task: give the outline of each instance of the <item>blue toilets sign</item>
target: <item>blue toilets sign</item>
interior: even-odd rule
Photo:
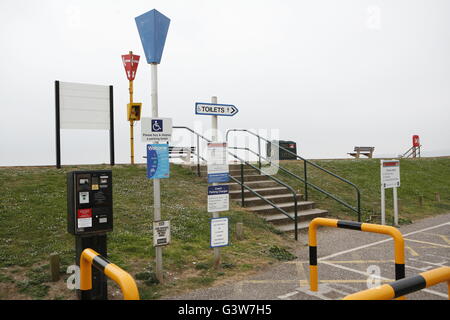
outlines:
[[[154,9],[135,18],[137,27],[145,54],[147,62],[148,64],[154,63],[158,64],[160,63],[169,27],[170,23],[170,19],[155,9]]]
[[[169,163],[169,159],[168,144],[147,144],[147,177],[150,179],[156,179],[169,178],[169,170],[170,166]]]

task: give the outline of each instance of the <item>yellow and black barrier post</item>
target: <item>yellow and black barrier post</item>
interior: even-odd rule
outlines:
[[[82,253],[80,259],[80,290],[85,291],[92,289],[92,267],[95,267],[119,285],[122,291],[124,300],[139,300],[139,294],[136,283],[132,276],[128,273],[116,265],[110,262],[95,251],[91,249],[85,249]]]
[[[395,280],[403,279],[405,276],[405,266],[404,243],[403,236],[397,228],[389,226],[365,223],[323,218],[314,218],[309,225],[309,245],[310,279],[310,291],[318,291],[318,276],[317,253],[317,229],[319,226],[323,226],[348,229],[374,233],[384,234],[392,236],[394,240],[395,270]]]
[[[389,300],[430,287],[442,282],[447,282],[448,286],[448,298],[450,301],[450,267],[446,266],[427,271],[415,276],[403,279],[374,288],[365,290],[347,296],[342,300]]]

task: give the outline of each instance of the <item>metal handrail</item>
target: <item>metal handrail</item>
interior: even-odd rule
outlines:
[[[420,149],[421,145],[418,145],[420,146],[416,147],[413,146],[409,149],[402,155],[401,154],[400,158],[408,158],[413,154],[416,149],[417,148],[419,157],[420,157]]]
[[[254,151],[248,148],[244,147],[228,147],[229,149],[233,149],[244,150],[252,153],[259,156],[262,159],[266,161],[271,165],[275,166],[282,171],[291,176],[303,182],[305,182],[304,178],[301,177],[282,167],[274,163],[269,159],[260,155],[259,155]],[[324,194],[333,199],[341,204],[357,213],[358,213],[357,209],[348,204],[343,200],[334,196],[334,195],[324,190],[310,182],[308,182],[309,185],[316,190]]]
[[[312,187],[318,191],[330,197],[341,204],[350,209],[358,214],[358,221],[361,222],[361,195],[359,188],[355,184],[314,163],[279,145],[268,140],[249,130],[245,129],[228,129],[226,135],[226,140],[228,143],[228,136],[231,131],[237,132],[239,131],[246,132],[258,138],[258,147],[259,167],[261,167],[261,158],[260,141],[261,139],[277,147],[303,161],[304,161],[304,178],[300,179],[305,185],[305,199],[308,200],[308,186]],[[356,190],[357,194],[357,206],[356,208],[337,198],[328,192],[314,185],[308,181],[307,172],[307,163],[314,167],[336,178],[341,181],[350,185]],[[298,175],[296,178],[299,179]]]
[[[197,156],[197,172],[198,176],[201,176],[200,163],[200,159],[201,159],[205,162],[207,162],[207,160],[201,156],[200,155],[200,147],[199,138],[201,138],[207,141],[207,142],[211,142],[211,140],[210,140],[191,129],[187,127],[183,126],[173,126],[173,128],[178,129],[185,129],[189,131],[197,136],[197,145],[196,152],[192,152],[193,154]]]
[[[258,171],[259,173],[268,177],[272,180],[286,188],[293,193],[294,205],[294,219],[284,210],[252,189],[251,187],[245,185],[243,178],[243,170],[241,170],[241,176],[242,182],[235,178],[230,175],[229,176],[231,179],[260,198],[285,215],[290,219],[294,220],[295,228],[295,240],[298,240],[298,220],[297,222],[298,213],[297,192],[291,187],[285,183],[276,178],[269,175],[265,173],[259,168],[254,166],[247,161],[242,159],[236,155],[228,151],[228,155],[229,154],[242,163],[244,163],[249,166]],[[199,144],[199,137],[208,142],[212,142],[209,139],[199,134],[193,130],[187,127],[181,126],[173,126],[173,128],[178,129],[185,129],[189,131],[197,136],[197,152],[200,153]],[[197,162],[198,172],[199,177],[200,175],[200,171],[199,162]],[[244,202],[242,202],[242,206],[244,206]],[[196,155],[200,158],[199,154]],[[242,199],[244,196],[242,193]],[[243,189],[241,192],[243,193]]]

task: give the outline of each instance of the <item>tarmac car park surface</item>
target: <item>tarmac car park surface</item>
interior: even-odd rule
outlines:
[[[197,290],[178,296],[167,298],[174,299],[195,300],[199,299],[226,300],[318,300],[338,300],[350,294],[367,289],[368,285],[388,283],[395,280],[394,259],[394,245],[392,237],[352,230],[319,227],[318,232],[318,243],[317,247],[318,255],[319,291],[313,292],[309,290],[309,273],[308,234],[304,233],[299,234],[298,248],[295,253],[299,259],[275,265],[266,271],[235,283]],[[406,278],[423,272],[443,266],[450,266],[450,213],[422,220],[399,228],[405,241],[405,256]],[[442,283],[435,286],[412,293],[405,297],[409,300],[448,300],[447,283]],[[379,276],[378,281],[374,274]]]

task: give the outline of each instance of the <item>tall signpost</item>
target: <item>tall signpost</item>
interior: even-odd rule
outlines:
[[[140,121],[142,103],[133,103],[133,83],[137,70],[138,64],[141,57],[137,55],[133,55],[131,50],[128,55],[122,55],[122,59],[125,69],[127,77],[129,81],[129,89],[130,101],[127,107],[127,119],[130,123],[130,146],[131,164],[134,164],[134,121]]]
[[[152,112],[152,118],[158,118],[157,65],[160,63],[170,23],[170,19],[154,9],[135,18],[137,27],[145,54],[147,62],[151,68],[151,90]],[[159,177],[153,180],[154,204],[154,221],[161,221],[160,181]],[[163,283],[162,260],[162,246],[155,246],[156,260],[156,276],[159,281]],[[153,122],[154,125],[161,122]]]
[[[397,189],[400,185],[400,160],[380,160],[381,186],[381,224],[385,226],[385,189],[393,188],[393,195],[394,217],[394,225],[398,227],[398,210]]]
[[[212,183],[212,186],[208,187],[208,212],[212,213],[211,226],[211,246],[214,250],[214,265],[217,270],[220,266],[221,259],[220,254],[220,247],[228,245],[228,218],[220,218],[219,211],[229,211],[229,189],[228,185],[220,185],[220,183],[225,183],[229,181],[229,170],[227,160],[227,147],[226,143],[218,142],[218,116],[233,116],[238,113],[238,109],[234,105],[222,104],[217,104],[217,97],[213,96],[210,103],[197,102],[195,106],[195,113],[198,115],[211,115],[212,143],[208,143],[208,163],[207,167],[208,175],[208,183]]]

